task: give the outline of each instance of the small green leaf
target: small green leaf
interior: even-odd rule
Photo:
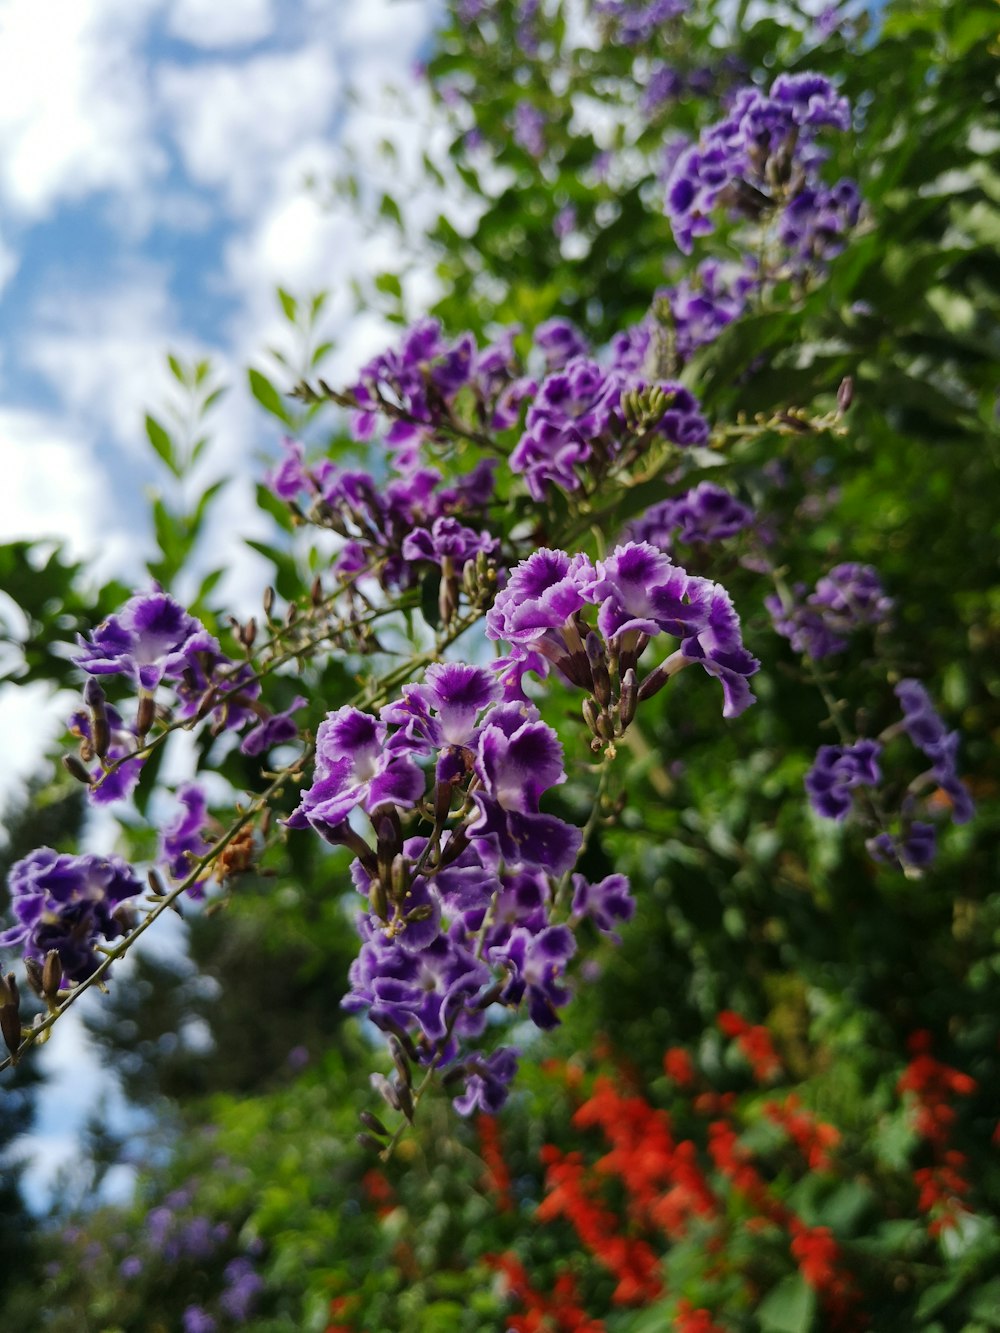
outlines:
[[[145,419],[145,427],[148,438],[155,452],[175,477],[179,477],[182,472],[175,455],[173,441],[164,427],[152,415],[146,414]]]
[[[296,322],[298,310],[298,304],[295,298],[283,288],[277,287],[277,293],[278,299],[286,319],[293,324]]]
[[[762,1333],[807,1333],[812,1328],[816,1307],[815,1291],[807,1284],[801,1274],[794,1274],[783,1279],[767,1296],[757,1310],[757,1317]]]
[[[248,373],[251,391],[256,400],[271,414],[288,426],[292,426],[292,418],[279,392],[261,372],[251,368]]]

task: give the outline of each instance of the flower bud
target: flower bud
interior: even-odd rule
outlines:
[[[12,1057],[16,1058],[21,1042],[22,1031],[20,1018],[16,1009],[11,1006],[4,1006],[0,1011],[0,1030],[5,1044]]]
[[[155,715],[155,702],[152,695],[144,693],[140,697],[137,711],[136,726],[136,735],[141,739],[145,737],[152,725]]]
[[[63,978],[63,968],[61,960],[56,950],[49,950],[46,956],[42,971],[42,989],[46,998],[56,998]]]
[[[399,1101],[399,1109],[407,1120],[412,1123],[414,1116],[414,1106],[409,1086],[396,1079],[392,1085]]]
[[[370,1083],[373,1088],[393,1110],[399,1112],[402,1108],[396,1087],[383,1074],[375,1073],[370,1076]]]
[[[0,1008],[13,1007],[16,1011],[19,1007],[19,994],[14,972],[9,972],[6,977],[0,974]]]
[[[409,1061],[401,1043],[394,1033],[388,1036],[388,1044],[391,1056],[398,1072],[399,1077],[407,1088],[411,1085],[412,1077]]]
[[[596,702],[589,697],[583,700],[582,708],[582,712],[584,719],[593,735],[598,735],[598,729],[599,711]]]
[[[593,683],[593,695],[602,708],[607,708],[611,701],[612,693],[606,653],[602,639],[596,632],[592,631],[586,636],[585,647]]]
[[[838,389],[837,396],[838,409],[841,414],[845,414],[850,408],[852,404],[854,395],[854,381],[852,376],[849,375],[844,377]]]
[[[82,760],[78,756],[71,754],[62,755],[62,763],[71,776],[76,780],[88,786],[93,785],[93,779]]]
[[[389,916],[388,898],[385,887],[379,878],[374,878],[369,889],[369,902],[372,913],[381,921],[386,922]]]
[[[362,1124],[374,1134],[387,1138],[390,1137],[390,1132],[385,1126],[381,1120],[371,1112],[367,1110],[362,1110],[359,1114],[359,1118]]]
[[[622,733],[629,726],[635,717],[638,701],[638,686],[636,672],[634,667],[629,667],[623,676],[619,704],[619,714],[620,726]]]
[[[25,971],[28,982],[34,992],[39,998],[43,998],[42,973],[41,965],[34,958],[25,958]],[[9,974],[7,980],[9,984],[13,980],[13,974]]]
[[[356,1142],[363,1148],[375,1154],[381,1154],[384,1145],[367,1133],[361,1132],[356,1135]]]
[[[150,867],[147,873],[147,880],[151,891],[154,896],[160,898],[166,896],[166,886],[158,870],[154,867]]]

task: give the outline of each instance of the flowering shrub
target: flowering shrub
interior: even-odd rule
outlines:
[[[64,612],[45,579],[24,578],[23,672],[74,687],[61,766],[90,802],[121,818],[121,851],[18,844],[10,858],[0,1015],[8,1066],[30,1067],[33,1051],[87,991],[107,988],[105,1049],[121,1050],[145,1005],[136,945],[175,906],[197,923],[255,917],[273,940],[292,923],[309,942],[316,1006],[367,1020],[331,1030],[291,1003],[281,1032],[289,1050],[197,1106],[241,1159],[224,1196],[145,1206],[194,1150],[178,1135],[136,1205],[164,1268],[144,1296],[157,1318],[186,1329],[550,1328],[804,1330],[986,1318],[997,1251],[990,1098],[997,1094],[995,899],[997,628],[991,549],[996,428],[991,241],[996,206],[985,158],[985,6],[890,8],[881,36],[857,20],[755,19],[723,51],[727,6],[614,2],[568,23],[559,5],[459,4],[430,71],[453,124],[455,169],[482,209],[470,236],[438,224],[443,299],[433,313],[383,306],[401,328],[346,384],[330,385],[318,358],[278,387],[256,369],[250,387],[274,422],[257,498],[274,531],[254,546],[274,570],[254,615],[222,605],[211,574],[196,598],[182,598],[201,515],[156,517],[161,551],[142,589],[106,588],[92,609],[57,563]],[[135,1327],[152,1258],[102,1236],[93,1280],[61,1268],[44,1298],[69,1329],[96,1319]],[[277,1020],[286,963],[276,955],[244,969],[230,1029],[251,1034]],[[214,1060],[226,1047],[224,993],[201,1014]],[[629,1060],[589,1082],[598,1030]],[[566,1101],[554,1098],[547,1057],[566,1071]],[[156,453],[177,463],[169,435],[153,422]],[[204,376],[178,370],[198,404]],[[141,1067],[162,1078],[162,1048]]]

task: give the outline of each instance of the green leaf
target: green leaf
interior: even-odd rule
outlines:
[[[783,1279],[768,1295],[761,1304],[756,1313],[762,1333],[807,1333],[812,1327],[816,1309],[816,1296],[814,1291],[805,1281],[801,1274],[794,1274]]]
[[[293,426],[293,420],[280,393],[263,373],[251,368],[248,373],[249,382],[252,394],[265,410],[289,427]]]
[[[277,291],[278,299],[286,319],[293,324],[297,321],[298,305],[296,299],[284,289],[278,286]]]
[[[148,438],[155,452],[175,477],[180,477],[182,470],[175,456],[174,447],[171,437],[162,425],[149,414],[145,415],[145,427]]]
[[[402,295],[402,287],[400,279],[396,274],[389,272],[384,272],[377,275],[374,279],[374,286],[378,291],[400,299]]]

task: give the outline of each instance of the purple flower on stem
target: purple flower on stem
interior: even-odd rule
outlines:
[[[874,787],[880,783],[882,776],[878,763],[883,747],[874,740],[860,740],[851,745],[821,746],[812,767],[804,780],[812,807],[823,817],[840,821],[845,818],[852,806],[854,789],[861,786]]]
[[[56,950],[68,981],[81,981],[98,966],[97,945],[125,934],[121,912],[124,904],[143,890],[131,866],[118,856],[72,856],[41,847],[13,865],[7,883],[17,924],[0,934],[0,947],[22,947],[25,957],[42,963],[50,950]]]
[[[748,527],[754,520],[753,511],[723,488],[708,482],[702,482],[684,494],[653,506],[629,527],[631,539],[637,542],[646,542],[668,552],[675,541],[706,544],[728,539]]]
[[[297,724],[293,721],[292,715],[306,705],[307,701],[303,696],[296,696],[291,705],[280,713],[268,714],[262,710],[255,725],[244,737],[240,747],[242,753],[251,756],[262,754],[279,744],[284,744],[298,739],[299,731]]]
[[[950,805],[952,821],[956,824],[966,823],[974,816],[975,808],[967,787],[957,774],[957,754],[959,735],[957,731],[949,732],[936,710],[925,687],[916,679],[903,679],[894,687],[903,711],[903,727],[914,745],[923,752],[932,763],[931,774]]]
[[[453,1105],[459,1114],[466,1116],[477,1110],[486,1114],[497,1114],[507,1099],[509,1088],[517,1072],[519,1050],[511,1047],[501,1047],[487,1057],[476,1056],[466,1061],[465,1066],[466,1075],[464,1091],[453,1100]]]
[[[431,530],[422,527],[416,529],[403,540],[402,553],[404,559],[414,561],[428,561],[443,567],[448,560],[454,570],[461,570],[467,560],[473,559],[481,551],[488,555],[497,549],[499,542],[484,532],[478,532],[463,526],[454,517],[441,517],[434,520]]]
[[[334,834],[354,809],[360,807],[370,815],[382,804],[411,809],[425,792],[424,774],[409,756],[392,753],[386,749],[387,729],[384,723],[350,706],[345,706],[327,716],[317,731],[315,776],[312,787],[303,794],[299,805],[286,822],[290,828],[312,827],[326,838]]]
[[[203,789],[192,782],[178,788],[176,795],[182,807],[174,821],[163,830],[160,846],[160,859],[173,880],[180,882],[187,878],[196,862],[208,851],[212,844],[203,834],[208,820],[207,800]],[[202,899],[205,893],[207,877],[191,884],[187,891],[193,899]]]
[[[92,781],[87,793],[90,800],[96,804],[104,804],[129,797],[137,785],[144,761],[143,757],[130,758],[139,744],[134,729],[126,725],[118,711],[111,705],[104,703],[103,708],[109,729],[108,742],[105,758],[112,771],[106,772],[103,764],[97,762],[90,770]],[[81,710],[70,716],[69,731],[84,743],[83,749],[92,752],[94,738],[91,714]]]
[[[558,876],[571,868],[575,861],[583,838],[580,830],[538,810],[539,799],[546,790],[565,781],[562,748],[555,733],[545,722],[530,720],[518,722],[516,707],[506,706],[505,710],[494,710],[480,732],[475,770],[483,787],[472,794],[479,811],[467,828],[472,839],[489,838],[509,866],[538,865]]]
[[[573,889],[572,912],[574,918],[589,917],[601,933],[607,936],[616,943],[621,943],[615,928],[615,922],[632,920],[636,906],[627,877],[620,874],[613,874],[596,883],[590,883],[582,874],[574,874],[572,878]]]
[[[133,596],[118,615],[111,616],[96,629],[89,640],[80,636],[78,641],[83,651],[75,660],[87,672],[93,674],[126,674],[144,691],[153,692],[162,679],[178,680],[191,665],[196,653],[218,653],[219,645],[198,620],[167,594],[157,592]]]
[[[463,663],[434,663],[429,666],[421,683],[403,686],[401,699],[386,706],[381,713],[382,721],[399,728],[388,742],[393,752],[429,754],[433,750],[471,747],[478,733],[478,720],[482,712],[500,699],[501,687],[495,673],[484,668]]]
[[[546,1030],[555,1026],[559,1021],[556,1010],[566,1005],[571,997],[563,982],[566,965],[575,952],[576,944],[572,931],[564,926],[551,926],[536,934],[522,927],[515,927],[505,945],[489,950],[491,962],[502,963],[512,974],[500,997],[500,1003],[516,1006],[527,998],[529,1016],[536,1026]]]

